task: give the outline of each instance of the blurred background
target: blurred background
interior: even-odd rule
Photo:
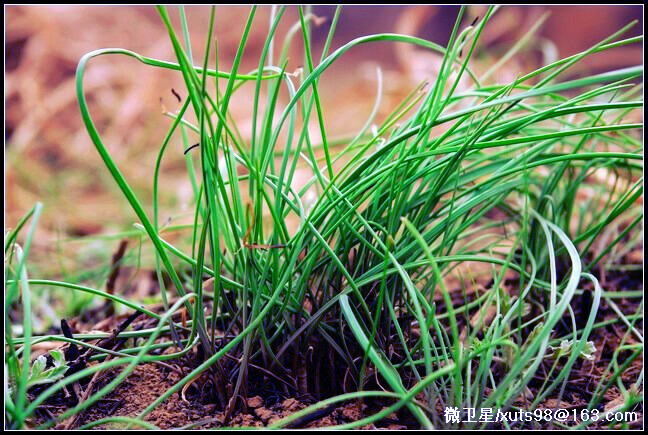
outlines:
[[[74,87],[74,73],[81,55],[98,48],[119,47],[161,60],[174,60],[173,49],[158,13],[153,6],[5,6],[5,229],[13,226],[38,200],[45,204],[31,258],[37,269],[31,275],[79,281],[96,264],[108,265],[123,231],[131,230],[136,218],[99,157],[81,122]],[[105,56],[91,62],[85,77],[86,93],[94,119],[116,163],[146,207],[150,210],[153,167],[160,145],[172,121],[162,113],[180,108],[171,88],[185,98],[181,74],[146,66],[123,56]],[[541,64],[585,50],[634,20],[639,22],[622,37],[636,36],[643,33],[642,6],[507,6],[500,9],[486,28],[470,68],[483,73],[539,22],[545,21],[521,52],[505,64],[489,81],[507,83]],[[326,124],[333,137],[353,134],[366,120],[376,96],[376,65],[381,66],[385,89],[381,107],[385,115],[423,80],[433,81],[441,57],[400,44],[376,43],[355,48],[324,74],[320,86]],[[446,45],[459,8],[454,6],[350,6],[343,8],[332,49],[356,37],[373,33],[397,32],[417,36]],[[161,184],[161,221],[190,213],[191,188],[186,172],[180,135],[176,135],[164,160]],[[221,69],[229,70],[250,8],[246,6],[217,7],[215,29]],[[636,44],[587,58],[568,74],[608,70],[642,63],[642,46]],[[257,13],[241,70],[255,69],[271,17],[271,7],[261,6]],[[194,56],[202,59],[209,16],[208,7],[186,7]],[[315,20],[313,43],[321,51],[336,7],[315,5],[311,11],[322,20]],[[243,86],[232,106],[233,114],[245,117],[254,91],[253,86]],[[291,46],[288,72],[302,65],[302,38],[295,37]],[[296,7],[288,7],[278,31],[279,42],[299,18]],[[484,14],[484,7],[469,7],[465,25]],[[180,31],[178,9],[169,8],[176,30]],[[251,134],[243,121],[243,136]]]

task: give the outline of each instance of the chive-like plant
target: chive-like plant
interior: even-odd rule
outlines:
[[[182,361],[189,353],[201,356],[200,364],[137,416],[113,417],[89,423],[86,427],[112,421],[151,429],[145,417],[171,395],[211,376],[212,399],[229,420],[258,378],[315,405],[273,424],[284,427],[320,408],[348,400],[382,400],[390,406],[340,428],[358,427],[376,422],[403,407],[421,427],[460,427],[437,412],[438,407],[511,409],[523,402],[532,410],[549,398],[561,397],[581,359],[595,351],[589,339],[593,332],[611,322],[624,328],[625,360],[614,357],[586,407],[594,410],[628,365],[641,355],[643,339],[635,326],[643,319],[641,312],[624,312],[614,303],[619,297],[642,300],[641,291],[610,292],[599,284],[598,273],[619,258],[619,246],[640,243],[643,153],[640,122],[627,121],[642,109],[642,66],[568,78],[569,69],[589,56],[643,40],[639,37],[620,39],[629,26],[582,52],[548,64],[504,84],[492,79],[504,61],[482,73],[472,68],[481,35],[497,8],[472,24],[462,6],[446,47],[412,36],[387,33],[359,37],[335,49],[332,42],[342,8],[336,10],[319,57],[310,43],[313,14],[301,6],[279,52],[276,31],[288,8],[273,7],[267,37],[254,71],[239,71],[258,8],[252,7],[229,72],[220,69],[213,33],[216,9],[212,7],[202,61],[195,60],[183,7],[179,10],[181,30],[174,28],[167,7],[157,7],[176,56],[175,62],[154,59],[123,49],[100,49],[83,56],[77,70],[76,89],[82,118],[96,149],[140,222],[136,226],[153,246],[164,311],[153,312],[126,298],[76,284],[28,279],[25,261],[41,207],[37,206],[5,238],[5,284],[6,412],[9,427],[25,427],[37,408],[68,385],[110,369],[119,375],[41,428],[49,427],[91,407],[144,362]],[[188,96],[177,113],[168,113],[171,123],[153,171],[153,198],[139,198],[119,170],[94,123],[86,101],[83,77],[90,60],[123,55],[152,67],[173,70],[182,75]],[[407,44],[436,53],[442,60],[438,75],[413,90],[387,117],[377,117],[382,91],[380,73],[376,105],[364,127],[349,138],[335,141],[328,134],[320,87],[329,67],[361,45],[379,41]],[[153,329],[122,332],[120,336],[139,338],[132,347],[116,351],[96,346],[102,334],[80,334],[74,338],[55,335],[34,336],[30,322],[30,286],[56,286],[105,298],[158,320]],[[166,239],[159,218],[158,189],[162,162],[174,138],[181,138],[196,204],[185,247]],[[59,340],[95,350],[86,368],[54,381],[36,396],[29,395],[30,349],[36,342]],[[251,132],[242,132],[229,108],[243,86],[253,88]],[[301,74],[288,73],[287,53],[299,40],[305,54]],[[621,382],[625,410],[641,402],[640,378],[630,388]],[[22,332],[14,334],[8,310],[17,304],[23,307]],[[602,303],[617,310],[618,318],[612,321],[597,316]],[[22,250],[16,242],[19,230],[32,219]],[[296,183],[296,172],[311,174],[307,183]],[[184,324],[172,316],[183,309],[188,318]],[[518,43],[503,59],[512,57],[523,45]],[[461,427],[481,427],[486,423],[474,422]]]

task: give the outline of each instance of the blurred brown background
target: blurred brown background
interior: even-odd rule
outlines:
[[[122,47],[150,57],[173,61],[173,52],[164,26],[153,6],[5,6],[5,135],[6,227],[10,227],[39,200],[46,205],[40,225],[37,246],[53,253],[65,238],[130,229],[135,217],[97,154],[80,119],[74,89],[74,72],[81,55],[98,48]],[[170,91],[172,87],[185,97],[180,74],[141,65],[136,60],[112,55],[91,61],[85,80],[87,96],[93,116],[114,159],[147,208],[150,204],[153,166],[162,140],[171,122],[162,112],[162,106],[175,111],[178,104]],[[642,35],[642,6],[527,6],[501,8],[486,28],[478,53],[470,67],[483,71],[510,48],[546,13],[550,14],[534,41],[491,80],[504,83],[542,63],[586,49],[636,18],[640,22],[624,36]],[[386,112],[423,79],[433,79],[436,57],[402,45],[377,43],[355,48],[322,77],[321,88],[326,122],[332,136],[350,134],[364,123],[374,102],[376,90],[375,64],[382,66],[386,89],[382,104]],[[395,32],[416,35],[445,45],[459,8],[451,6],[350,6],[344,7],[333,43],[333,49],[356,37],[372,33]],[[162,169],[162,219],[187,212],[191,192],[182,155],[182,145],[178,136],[172,143]],[[229,69],[250,7],[246,6],[217,7],[215,26],[221,69]],[[637,44],[591,58],[578,67],[600,71],[642,63],[641,47]],[[262,6],[258,11],[243,62],[243,71],[254,68],[268,28],[271,7]],[[202,59],[209,14],[207,7],[186,7],[195,59]],[[318,48],[323,45],[335,7],[315,5],[313,12],[330,20],[314,29],[313,42]],[[243,86],[231,110],[245,114],[254,90]],[[279,40],[298,19],[296,7],[289,7],[279,29]],[[302,39],[295,37],[288,71],[300,66]],[[465,17],[466,25],[477,16],[483,16],[484,7],[470,7]],[[178,32],[180,28],[177,8],[169,8]]]

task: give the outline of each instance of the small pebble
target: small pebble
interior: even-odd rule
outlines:
[[[247,399],[247,406],[251,408],[257,408],[262,407],[264,403],[263,399],[259,396],[255,396]]]
[[[265,423],[274,415],[274,412],[264,407],[261,407],[254,410],[255,414]]]

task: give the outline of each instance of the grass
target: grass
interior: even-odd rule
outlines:
[[[638,312],[623,312],[614,302],[619,295],[599,284],[599,274],[640,243],[643,236],[628,238],[641,229],[643,188],[642,122],[626,122],[642,109],[642,66],[564,79],[583,58],[624,45],[641,43],[642,37],[620,39],[630,25],[583,52],[546,65],[507,84],[483,80],[469,67],[483,30],[497,7],[471,25],[462,7],[446,48],[405,34],[379,34],[360,37],[333,50],[332,41],[341,10],[337,9],[321,54],[316,56],[309,31],[315,16],[302,8],[278,55],[275,34],[286,8],[274,8],[267,38],[255,71],[239,71],[257,8],[252,8],[229,72],[222,69],[213,35],[214,8],[200,66],[196,65],[183,8],[179,10],[181,30],[174,28],[168,9],[158,8],[177,57],[176,63],[153,59],[122,49],[100,49],[83,56],[77,70],[76,88],[82,117],[96,149],[139,221],[135,229],[152,244],[164,312],[153,312],[126,298],[77,284],[28,278],[26,260],[42,206],[38,205],[5,237],[5,360],[5,413],[9,428],[29,428],[36,408],[65,387],[97,372],[123,367],[113,380],[41,428],[47,428],[91,407],[144,362],[181,359],[199,347],[204,357],[200,364],[135,418],[116,417],[100,421],[152,427],[145,417],[157,406],[209,371],[220,386],[232,383],[232,391],[217,387],[213,398],[228,418],[235,410],[239,396],[249,393],[254,363],[282,378],[293,398],[309,394],[320,402],[273,425],[279,427],[328,404],[368,397],[393,398],[390,407],[343,427],[361,427],[404,407],[422,427],[479,428],[485,423],[448,423],[435,407],[515,409],[533,387],[534,395],[525,401],[529,410],[544,406],[546,398],[562,397],[595,331],[611,323],[599,315],[601,303],[615,308],[624,335],[586,408],[597,410],[606,391],[616,387],[624,396],[622,411],[641,403],[642,374],[629,386],[620,376],[643,351],[643,337],[635,325],[643,321],[641,291],[626,291],[622,297],[639,301]],[[88,61],[105,56],[127,56],[152,67],[181,72],[188,96],[178,113],[168,113],[172,123],[153,169],[153,198],[139,198],[116,165],[91,118],[82,81]],[[330,66],[357,46],[379,41],[411,44],[443,56],[440,71],[434,81],[417,88],[383,120],[376,117],[382,94],[380,72],[375,109],[363,128],[346,142],[329,138],[319,83]],[[34,335],[31,326],[30,287],[53,286],[106,298],[158,320],[155,328],[124,332],[119,336],[141,338],[132,347],[118,351],[96,347],[96,340],[108,334]],[[173,137],[185,143],[187,172],[196,198],[193,224],[182,228],[191,242],[186,248],[169,242],[160,223],[158,197],[161,164]],[[31,347],[42,341],[65,341],[97,350],[88,368],[55,381],[37,397],[28,396]],[[228,108],[242,86],[253,86],[251,137],[247,141]],[[288,74],[287,49],[301,38],[304,54],[302,74]],[[302,186],[295,183],[297,171],[309,170],[310,180]],[[170,319],[178,310],[187,310],[186,327]],[[15,308],[22,306],[21,333],[15,333]],[[161,356],[150,352],[158,344],[175,350]],[[26,238],[20,246],[17,238],[29,221]],[[493,78],[504,61],[485,73]],[[459,278],[460,289],[449,286],[452,277]],[[518,43],[504,59],[522,48]],[[557,349],[572,340],[561,355]]]

